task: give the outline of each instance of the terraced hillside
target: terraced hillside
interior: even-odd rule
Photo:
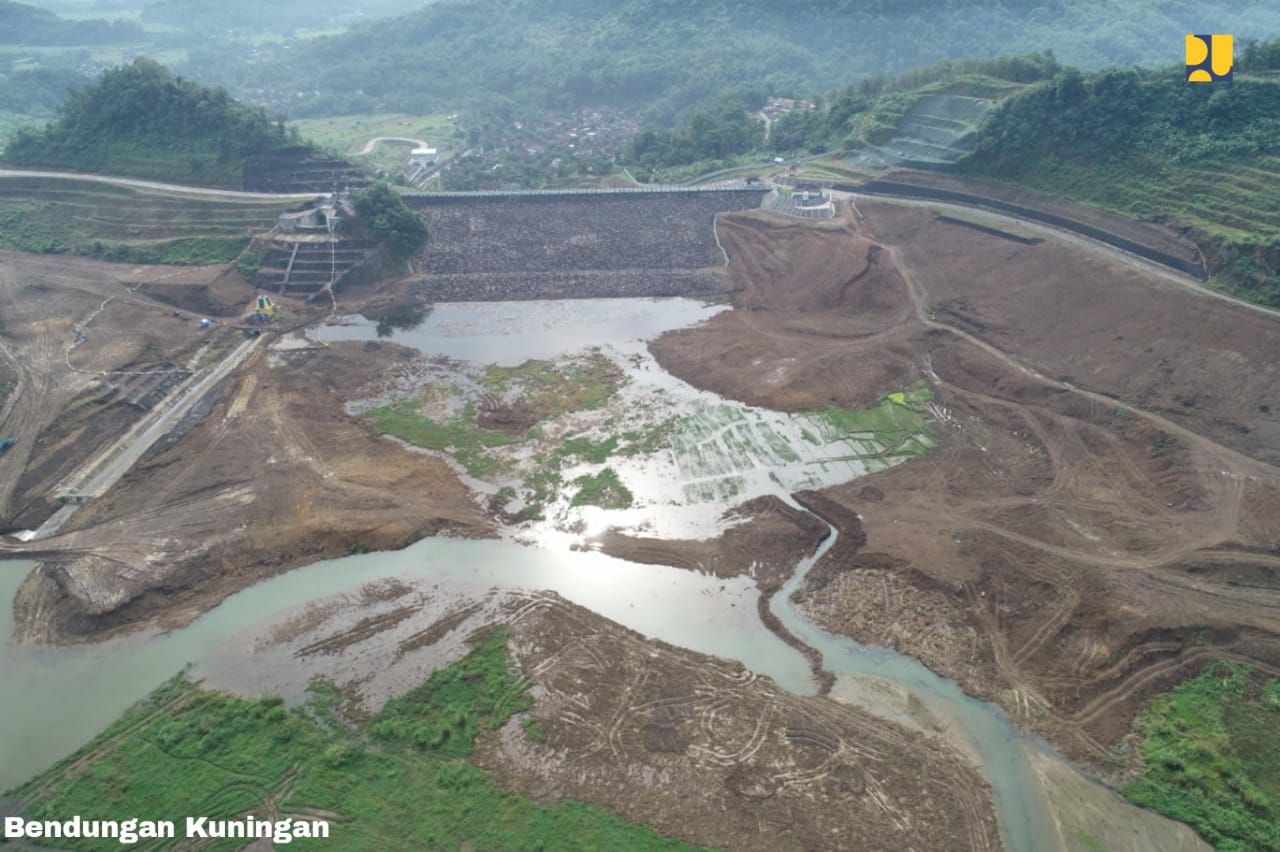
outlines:
[[[1280,265],[1280,198],[1275,187],[1280,186],[1280,154],[1265,154],[1243,159],[1216,158],[1192,163],[1171,163],[1146,174],[1135,172],[1109,174],[1106,181],[1091,182],[1085,190],[1084,169],[1079,173],[1068,172],[1058,179],[1058,192],[1113,208],[1128,211],[1143,217],[1175,223],[1189,229],[1209,260],[1210,270],[1226,288],[1266,304],[1280,305],[1280,278],[1275,274]],[[1270,285],[1253,291],[1237,289],[1245,280],[1270,278]]]
[[[1181,229],[1200,246],[1213,284],[1240,296],[1270,306],[1280,306],[1280,199],[1275,188],[1280,180],[1280,77],[1277,72],[1237,73],[1232,85],[1209,91],[1157,73],[1113,70],[1091,75],[1068,73],[1004,101],[983,126],[974,155],[960,166],[970,176],[1018,185],[1120,211]]]
[[[0,247],[33,253],[81,255],[115,261],[156,264],[200,264],[225,263],[237,258],[253,234],[267,230],[290,203],[281,201],[223,200],[169,196],[159,193],[87,181],[35,178],[17,178],[0,181]]]
[[[973,150],[979,126],[994,104],[989,99],[956,95],[928,94],[920,97],[907,111],[886,141],[878,145],[870,145],[850,156],[848,161],[861,168],[876,169],[905,165],[927,168],[938,168],[952,165]]]

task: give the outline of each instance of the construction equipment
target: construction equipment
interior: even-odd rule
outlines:
[[[266,324],[272,321],[276,308],[274,301],[267,295],[258,295],[256,302],[255,311],[251,318],[253,322],[261,324]]]

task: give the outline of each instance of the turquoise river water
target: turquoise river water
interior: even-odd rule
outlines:
[[[534,547],[511,540],[472,541],[432,537],[399,552],[346,557],[300,568],[237,593],[190,625],[170,633],[138,635],[86,647],[52,648],[20,646],[12,641],[12,607],[0,606],[0,678],[0,789],[19,783],[88,740],[129,706],[189,663],[199,675],[200,663],[236,635],[282,617],[291,608],[386,577],[423,578],[465,594],[483,595],[492,588],[549,589],[606,617],[667,643],[738,661],[796,693],[811,694],[816,690],[805,658],[765,629],[756,615],[756,590],[746,577],[728,581],[661,566],[637,565],[589,551],[572,551],[553,542]],[[1019,852],[1037,850],[1054,832],[1039,783],[1026,758],[1026,749],[1043,747],[1016,729],[996,706],[973,699],[914,659],[883,648],[871,648],[823,631],[795,610],[789,596],[836,539],[835,529],[818,551],[805,560],[770,606],[790,632],[821,653],[824,667],[840,678],[871,676],[903,687],[969,740],[994,791],[999,821],[1008,847]],[[641,341],[662,331],[702,320],[719,310],[683,300],[616,300],[605,301],[438,306],[423,326],[393,338],[430,354],[489,363],[517,364],[529,357],[552,357],[597,344],[634,357],[645,350]],[[10,601],[31,563],[0,562],[0,600]],[[323,339],[370,339],[374,324],[355,321],[316,332]],[[668,385],[679,381],[664,373],[659,379]],[[797,505],[780,487],[778,497]],[[653,375],[653,363],[638,367]]]

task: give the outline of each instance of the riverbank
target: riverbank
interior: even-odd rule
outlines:
[[[257,578],[233,570],[245,557],[231,539],[298,556],[306,547],[262,521],[253,499],[278,484],[295,519],[320,509],[373,537],[410,530],[382,520],[404,494],[441,510],[403,459],[441,466],[481,536],[508,522],[520,542],[472,542],[508,560],[594,558],[597,544],[727,576],[715,558],[732,559],[765,589],[787,576],[782,592],[761,604],[748,579],[633,565],[634,574],[571,578],[580,596],[611,579],[618,585],[588,607],[654,637],[685,617],[680,645],[743,660],[791,690],[812,691],[814,670],[840,683],[840,672],[890,673],[912,695],[935,695],[931,711],[950,739],[965,740],[995,784],[996,801],[1016,849],[1054,830],[1056,805],[1042,802],[1017,726],[1042,732],[1069,756],[1112,780],[1135,768],[1122,746],[1142,701],[1220,656],[1263,662],[1276,657],[1275,591],[1268,587],[1280,486],[1264,458],[1272,417],[1255,404],[1273,391],[1256,326],[1242,325],[1229,354],[1192,328],[1186,382],[1114,372],[1114,359],[1145,358],[1147,311],[1166,318],[1197,315],[1184,294],[1143,279],[1135,267],[1064,241],[1020,242],[935,220],[923,209],[860,202],[861,212],[816,229],[760,213],[720,218],[735,309],[680,322],[647,348],[666,320],[644,321],[645,335],[630,335],[629,303],[440,306],[420,328],[430,356],[413,354],[355,322],[329,327],[330,340],[296,340],[264,357],[203,424],[203,456],[157,456],[123,492],[134,501],[88,514],[79,560],[102,535],[120,551],[76,570],[65,587],[92,601],[100,581],[134,592],[152,579],[119,568],[146,564],[146,553],[127,551],[126,534],[205,536],[233,505],[238,529],[216,531],[217,560],[191,576],[155,573],[221,592]],[[367,671],[366,640],[413,623],[397,594],[377,613],[352,603],[346,632],[315,637],[313,659],[340,653],[353,670]],[[626,382],[591,383],[590,406],[541,407],[542,391],[593,372],[565,352],[603,343]],[[732,506],[769,494],[783,500],[800,493],[838,532],[826,538],[802,514],[726,519]],[[1045,327],[1060,297],[1098,325],[1083,343]],[[768,652],[735,645],[744,635],[703,636],[713,599]],[[1213,390],[1243,364],[1251,366],[1242,393],[1221,399]],[[782,556],[814,552],[801,576],[779,573]],[[678,609],[654,587],[656,576],[692,597]],[[334,390],[345,363],[357,365],[366,380]],[[1206,308],[1195,325],[1222,329],[1232,318]],[[162,582],[153,586],[158,609],[181,603]],[[782,537],[775,553],[758,543],[771,523]],[[420,453],[375,436],[380,429],[417,445]],[[294,680],[304,668],[296,656],[281,666]],[[431,538],[423,548],[452,548],[452,539]],[[1092,314],[1090,300],[1122,299]],[[309,376],[300,392],[282,376]],[[146,476],[174,484],[159,494]],[[1009,719],[961,690],[1002,707]],[[807,649],[805,661],[779,635]],[[537,581],[561,584],[555,569]]]

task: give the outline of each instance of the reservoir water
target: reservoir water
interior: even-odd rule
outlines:
[[[18,646],[12,640],[12,607],[0,606],[0,678],[0,789],[20,782],[83,744],[127,707],[187,664],[199,675],[200,661],[241,632],[281,617],[288,609],[386,577],[424,578],[462,593],[486,594],[490,589],[548,589],[645,635],[688,649],[736,660],[794,692],[811,695],[816,689],[805,658],[765,629],[756,613],[757,593],[748,578],[725,580],[666,567],[634,564],[593,552],[575,551],[550,536],[534,547],[511,540],[474,541],[428,538],[402,551],[346,557],[300,568],[237,593],[189,626],[171,633],[139,635],[85,647],[49,648]],[[971,698],[912,658],[826,633],[797,612],[788,597],[836,538],[833,534],[808,558],[770,605],[789,631],[822,654],[824,667],[839,677],[870,676],[900,685],[969,740],[993,789],[1002,831],[1011,850],[1036,850],[1055,832],[1025,750],[1040,747],[1017,731],[997,707]],[[508,365],[570,353],[587,346],[607,346],[624,356],[645,353],[643,341],[662,331],[699,321],[720,310],[685,300],[614,300],[610,301],[438,306],[421,327],[392,337],[431,355]],[[314,331],[319,340],[372,339],[375,323],[354,320]],[[0,600],[10,602],[30,563],[0,563]],[[648,362],[639,366],[648,381],[688,388]],[[757,476],[751,486],[795,504],[786,488]]]

